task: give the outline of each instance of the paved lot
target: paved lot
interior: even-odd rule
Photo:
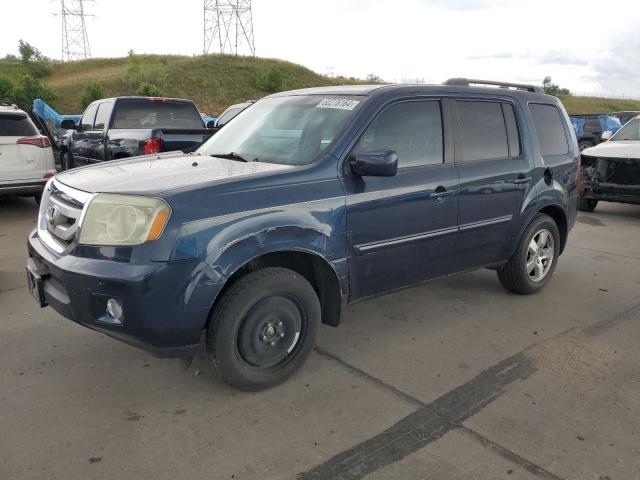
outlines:
[[[640,207],[602,204],[594,214],[581,214],[552,282],[543,293],[527,298],[506,293],[492,271],[477,271],[350,307],[340,328],[322,327],[318,347],[301,372],[283,386],[257,394],[238,393],[217,381],[207,360],[198,357],[188,369],[177,360],[160,360],[60,318],[52,309],[36,309],[24,283],[25,238],[37,211],[31,199],[0,199],[0,479],[294,479],[434,479],[566,479],[629,480],[640,476]]]

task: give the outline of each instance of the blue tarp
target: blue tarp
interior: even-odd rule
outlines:
[[[616,117],[609,115],[603,114],[597,116],[601,127],[601,132],[610,131],[613,133],[617,132],[622,126],[620,120]],[[584,133],[585,117],[581,116],[570,116],[571,123],[576,135],[579,139]],[[593,118],[592,116],[589,117]]]
[[[611,131],[613,133],[617,132],[622,126],[620,120],[616,117],[608,115],[600,115],[599,118],[601,127],[603,132],[607,131]]]
[[[82,115],[61,115],[40,98],[34,100],[32,108],[34,114],[46,128],[56,145],[58,144],[61,136],[66,132],[60,128],[60,123],[64,120],[69,119],[78,124]]]
[[[578,138],[582,136],[584,131],[585,119],[581,117],[577,117],[571,116],[570,119],[574,130],[576,135]]]

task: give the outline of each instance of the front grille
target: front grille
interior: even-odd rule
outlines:
[[[38,222],[39,236],[48,247],[58,253],[65,253],[77,242],[84,208],[93,195],[86,192],[74,189],[63,184],[54,179],[48,183],[42,199]]]

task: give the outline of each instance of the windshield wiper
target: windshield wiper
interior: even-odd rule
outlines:
[[[245,155],[240,154],[233,152],[228,153],[216,154],[211,154],[210,156],[219,158],[239,161],[248,162],[253,162],[257,161],[257,158],[251,158]]]

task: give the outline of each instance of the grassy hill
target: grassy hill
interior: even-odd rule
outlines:
[[[88,84],[94,82],[101,83],[105,96],[133,95],[142,82],[152,83],[158,86],[164,95],[191,99],[195,101],[201,111],[211,114],[219,114],[230,104],[261,97],[270,93],[258,87],[260,74],[270,69],[276,69],[281,73],[283,90],[328,85],[363,82],[353,78],[329,78],[314,72],[302,66],[281,60],[221,55],[201,56],[138,55],[126,58],[96,59],[65,63],[55,62],[51,64],[51,73],[41,80],[51,88],[55,96],[54,106],[62,113],[81,113],[81,98]],[[640,100],[618,100],[590,97],[560,96],[569,113],[604,113],[621,110],[640,110]],[[14,60],[0,60],[0,75],[14,80],[24,71],[21,62]]]
[[[362,83],[355,79],[325,77],[299,65],[279,60],[237,56],[217,55],[195,56],[138,55],[129,58],[95,59],[64,63],[56,62],[51,64],[51,74],[42,78],[43,83],[51,87],[55,96],[54,106],[61,113],[81,113],[81,100],[87,84],[94,82],[101,83],[105,96],[134,95],[141,82],[156,84],[165,96],[193,99],[201,111],[211,114],[220,114],[228,105],[264,96],[271,93],[258,88],[258,78],[264,72],[274,68],[280,72],[284,89],[290,89],[350,83]],[[14,81],[22,71],[20,61],[0,60],[0,74]]]

